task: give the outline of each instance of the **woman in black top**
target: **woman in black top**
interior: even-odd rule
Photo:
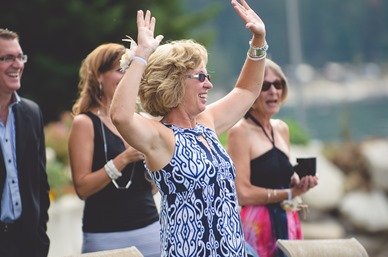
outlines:
[[[291,199],[306,192],[311,188],[317,185],[318,180],[316,176],[307,176],[303,178],[299,178],[290,162],[290,147],[289,132],[287,124],[281,120],[271,118],[280,110],[281,104],[285,101],[288,91],[288,85],[285,75],[277,64],[266,58],[264,80],[261,93],[243,119],[234,126],[228,133],[227,148],[236,168],[236,187],[239,203],[243,207],[240,212],[246,241],[251,245],[260,257],[269,257],[282,256],[281,252],[277,252],[276,239],[301,239],[302,235],[299,217],[297,211],[290,206]]]
[[[83,61],[79,72],[80,78],[79,87],[80,95],[73,107],[74,118],[69,139],[69,155],[74,186],[79,197],[85,201],[83,217],[83,253],[136,246],[144,256],[160,256],[159,244],[159,215],[153,197],[153,186],[146,178],[142,154],[127,144],[122,138],[113,124],[108,113],[112,97],[118,83],[123,75],[119,67],[121,57],[125,51],[125,47],[119,44],[110,43],[97,46]]]

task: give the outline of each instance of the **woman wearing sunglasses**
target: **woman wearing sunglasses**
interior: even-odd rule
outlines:
[[[110,111],[113,122],[126,141],[144,154],[146,168],[158,188],[161,195],[160,221],[161,227],[161,256],[246,256],[246,252],[234,183],[235,172],[233,164],[217,137],[235,124],[248,110],[260,92],[264,70],[264,61],[266,54],[265,27],[262,21],[244,0],[240,4],[236,0],[232,0],[233,7],[242,20],[242,28],[251,30],[253,36],[249,47],[247,38],[248,56],[235,87],[227,96],[207,106],[208,91],[214,88],[206,67],[208,58],[206,48],[192,40],[180,40],[167,43],[159,46],[162,39],[161,35],[154,37],[155,19],[148,10],[145,14],[140,10],[137,15],[138,33],[138,46],[132,61],[124,75],[114,95]],[[143,109],[151,115],[161,117],[160,122],[134,113],[138,92]]]
[[[239,203],[242,207],[240,214],[242,219],[244,235],[246,240],[254,249],[260,257],[283,256],[281,252],[277,252],[276,239],[302,239],[300,220],[296,209],[291,199],[306,192],[311,188],[317,185],[317,177],[307,176],[300,179],[294,171],[289,159],[290,155],[290,145],[288,125],[279,119],[272,119],[272,116],[279,112],[281,105],[286,99],[288,91],[287,79],[279,66],[267,58],[265,64],[265,74],[261,93],[243,119],[228,131],[227,144],[227,149],[236,167],[236,186]]]

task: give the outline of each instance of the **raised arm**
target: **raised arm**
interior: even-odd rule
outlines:
[[[137,13],[138,41],[138,45],[135,51],[135,56],[125,73],[116,90],[113,99],[110,110],[111,119],[124,139],[131,145],[143,153],[147,153],[158,141],[159,133],[155,126],[158,126],[157,122],[139,115],[135,112],[136,106],[136,100],[142,75],[144,71],[149,57],[157,48],[164,36],[159,35],[154,38],[154,32],[156,20],[151,15],[151,11],[146,11],[145,15],[140,9]]]
[[[264,76],[264,61],[266,54],[266,44],[265,35],[266,37],[265,25],[259,16],[249,6],[245,0],[241,0],[241,4],[234,0],[231,1],[231,2],[236,12],[241,18],[245,24],[245,27],[251,31],[253,35],[251,41],[247,40],[247,47],[248,51],[246,59],[234,89],[225,97],[208,106],[207,111],[203,113],[210,124],[214,120],[214,124],[213,124],[217,134],[221,134],[235,124],[248,110],[258,96],[261,90],[261,87]]]

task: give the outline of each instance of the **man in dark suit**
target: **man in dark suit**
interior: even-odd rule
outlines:
[[[46,233],[48,220],[49,196],[49,187],[46,170],[46,158],[44,134],[44,124],[41,110],[36,103],[18,96],[17,91],[21,85],[20,80],[28,57],[24,55],[19,42],[18,34],[7,29],[0,29],[0,201],[0,257],[47,257],[49,248],[49,239]]]

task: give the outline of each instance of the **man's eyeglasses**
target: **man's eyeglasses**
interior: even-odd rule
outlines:
[[[199,73],[201,74],[187,75],[187,78],[193,78],[197,79],[201,82],[204,82],[206,78],[207,78],[210,83],[211,81],[211,79],[210,74],[205,74]]]
[[[0,58],[0,62],[11,63],[15,62],[17,60],[23,63],[26,63],[28,59],[27,55],[23,54],[25,55],[17,55],[19,56],[9,55],[1,56]]]
[[[285,85],[285,81],[283,80],[276,80],[272,82],[266,81],[264,81],[262,87],[262,91],[266,91],[270,89],[271,85],[274,85],[275,88],[279,90],[282,89],[284,89]]]

